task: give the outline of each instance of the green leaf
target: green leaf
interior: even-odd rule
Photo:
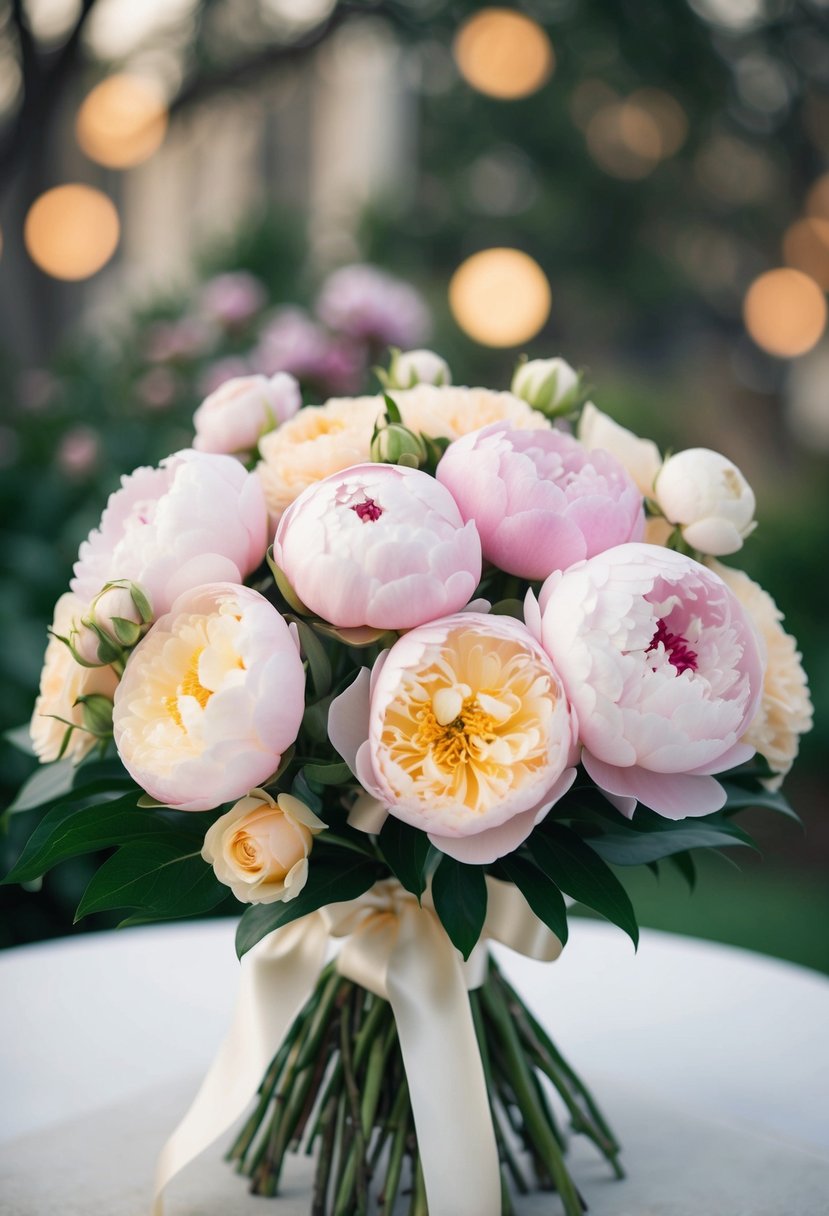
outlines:
[[[125,844],[101,866],[89,883],[76,912],[76,922],[90,913],[118,908],[134,909],[145,919],[175,918],[203,913],[213,908],[227,896],[227,887],[217,881],[212,868],[201,858],[200,850],[192,850],[193,838],[171,833],[168,837]]]
[[[57,806],[44,816],[31,835],[17,863],[2,884],[26,882],[38,877],[63,860],[130,841],[168,834],[173,830],[169,823],[151,811],[137,808],[137,793],[132,793],[113,800],[80,807],[75,800]],[[194,839],[201,839],[190,836],[189,841],[192,849]]]
[[[559,888],[576,900],[589,906],[625,931],[637,947],[638,943],[638,927],[634,911],[626,891],[614,874],[592,848],[573,831],[548,819],[541,829],[534,831],[528,843],[529,851],[536,863]]]
[[[490,610],[490,615],[504,615],[518,620],[523,623],[524,619],[524,605],[522,601],[516,598],[505,598],[493,604]]]
[[[7,809],[8,814],[32,809],[48,802],[53,802],[71,790],[75,775],[75,765],[66,759],[39,766],[24,783],[14,800]]]
[[[427,864],[435,851],[426,834],[389,814],[378,836],[379,847],[390,868],[405,889],[415,895],[419,901],[426,885]]]
[[[604,860],[612,864],[625,865],[647,864],[695,848],[713,848],[751,845],[751,841],[742,830],[727,822],[710,823],[700,820],[681,820],[674,827],[652,831],[611,831],[598,836],[586,837],[586,843]]]
[[[568,939],[568,927],[565,902],[559,888],[532,862],[513,854],[500,859],[499,865],[505,875],[521,892],[535,915],[547,925],[564,946]]]
[[[396,424],[402,424],[402,417],[399,409],[393,398],[385,391],[383,395],[386,409],[386,413],[389,423]]]
[[[351,771],[346,763],[342,762],[324,763],[306,763],[302,769],[308,781],[313,781],[323,786],[334,785],[340,785],[353,780]]]
[[[432,878],[432,896],[437,914],[450,939],[466,960],[480,937],[486,915],[487,895],[484,869],[480,866],[466,865],[444,854]]]
[[[318,845],[310,857],[308,879],[305,886],[295,898],[287,902],[251,906],[242,915],[236,932],[236,950],[239,958],[271,932],[330,903],[341,902],[357,898],[372,886],[379,876],[379,865],[373,860],[350,851],[339,850],[323,853]]]
[[[331,664],[324,646],[311,627],[306,622],[292,617],[298,629],[303,656],[307,660],[316,697],[321,698],[326,696],[330,690],[332,682],[332,673]]]
[[[20,751],[32,756],[36,755],[32,742],[29,721],[17,727],[4,731],[2,736],[8,743]]]
[[[745,808],[761,808],[774,811],[792,819],[799,824],[803,822],[780,791],[771,791],[764,788],[756,789],[746,788],[741,785],[723,781],[721,783],[726,792],[727,798],[725,810],[729,812]]]
[[[669,857],[668,860],[678,871],[688,884],[689,891],[693,892],[696,886],[697,876],[697,872],[696,865],[693,858],[690,853],[678,853]]]

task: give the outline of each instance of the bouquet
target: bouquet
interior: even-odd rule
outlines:
[[[664,456],[586,401],[582,378],[560,358],[519,364],[509,393],[453,386],[448,365],[432,351],[394,352],[381,394],[304,406],[290,376],[236,378],[197,411],[193,447],[125,477],[79,554],[70,590],[58,600],[30,734],[41,767],[17,802],[46,808],[7,881],[30,882],[67,857],[113,848],[84,892],[77,915],[122,907],[126,924],[206,913],[232,898],[242,909],[236,938],[243,973],[235,1021],[196,1098],[162,1152],[156,1191],[247,1110],[230,1156],[258,1194],[276,1194],[286,1151],[317,1149],[312,1213],[391,1212],[405,1190],[414,1216],[497,1216],[533,1185],[557,1190],[568,1216],[584,1209],[565,1160],[567,1130],[588,1137],[620,1177],[619,1143],[593,1097],[487,952],[488,939],[551,962],[568,941],[568,899],[590,906],[637,940],[636,915],[613,867],[669,861],[693,878],[692,850],[748,844],[735,813],[754,805],[791,813],[778,789],[812,715],[801,659],[771,598],[739,570],[717,560],[736,553],[754,528],[755,496],[734,463],[707,448]]]

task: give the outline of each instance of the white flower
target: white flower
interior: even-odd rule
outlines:
[[[512,393],[526,401],[534,408],[548,414],[563,413],[576,404],[581,377],[562,357],[543,360],[533,360],[520,364],[515,371],[511,386]]]
[[[740,470],[723,454],[704,448],[695,448],[680,452],[666,460],[656,479],[653,495],[667,520],[681,527],[683,538],[693,548],[704,554],[722,556],[734,553],[742,547],[743,541],[754,529],[755,496]]]
[[[327,826],[301,801],[287,793],[280,793],[275,801],[265,790],[257,788],[252,790],[214,823],[207,832],[202,850],[202,858],[213,866],[217,879],[229,887],[237,899],[246,903],[286,902],[296,897],[304,887],[308,876],[308,859],[314,837]]]
[[[782,627],[783,615],[769,594],[743,572],[712,561],[710,565],[736,596],[754,624],[765,648],[766,666],[762,697],[759,708],[743,739],[763,756],[777,776],[765,782],[770,789],[779,788],[785,775],[789,772],[798,753],[800,736],[812,728],[813,712],[807,679],[795,641]]]
[[[420,349],[404,352],[394,351],[386,378],[386,388],[391,389],[407,389],[421,383],[439,386],[452,384],[451,370],[443,358],[431,350]]]
[[[652,497],[654,482],[660,469],[662,461],[658,448],[652,441],[638,437],[634,433],[618,424],[607,415],[597,409],[593,403],[589,402],[584,406],[577,429],[578,438],[589,452],[600,448],[612,454],[627,471],[644,497]]]
[[[85,667],[75,661],[68,645],[60,638],[69,638],[73,631],[74,623],[84,613],[85,605],[73,593],[65,593],[56,603],[51,635],[45,655],[39,693],[30,726],[30,732],[35,753],[43,763],[59,758],[68,729],[72,728],[62,755],[78,763],[97,743],[96,735],[84,729],[84,706],[80,698],[95,695],[111,699],[119,681],[112,667]]]

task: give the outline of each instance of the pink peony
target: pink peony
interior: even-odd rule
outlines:
[[[192,446],[199,451],[247,456],[256,449],[260,437],[296,413],[302,404],[298,382],[287,373],[278,373],[268,379],[263,376],[244,376],[226,381],[205,399],[194,414],[195,437]]]
[[[541,618],[532,596],[528,598],[527,617],[557,668],[578,719],[584,768],[624,814],[631,815],[637,801],[671,820],[708,814],[724,806],[725,792],[713,776],[749,758],[755,749],[740,742],[755,714],[763,688],[763,665],[754,628],[736,598],[716,574],[684,555],[641,543],[619,546],[547,580],[541,592]]]
[[[257,591],[228,583],[216,583],[183,594],[132,652],[115,696],[112,728],[119,756],[134,780],[156,800],[181,810],[206,810],[239,798],[269,779],[279,765],[282,753],[296,741],[304,709],[304,670],[294,636],[277,610]]]
[[[150,328],[146,342],[146,357],[150,362],[159,363],[190,361],[204,354],[215,346],[217,338],[216,329],[199,317],[185,316],[175,320],[158,322]]]
[[[423,298],[411,285],[386,273],[373,265],[355,264],[342,267],[331,274],[322,286],[317,303],[318,316],[331,328],[356,339],[409,349],[420,345],[430,330],[430,317]]]
[[[462,608],[470,599],[481,574],[481,546],[474,523],[465,524],[451,495],[430,476],[414,469],[382,464],[361,464],[343,470],[308,488],[289,507],[278,524],[273,555],[300,598],[315,613],[338,627],[369,626],[382,629],[408,629]]]
[[[185,450],[165,459],[158,468],[141,467],[122,479],[121,488],[111,494],[99,525],[81,545],[70,588],[88,604],[106,583],[127,579],[139,584],[149,599],[156,617],[167,611],[178,595],[207,583],[223,581],[240,582],[263,561],[267,545],[267,515],[260,481],[232,457]]]
[[[606,452],[588,453],[574,438],[558,430],[518,430],[496,423],[452,442],[437,468],[437,479],[451,491],[465,520],[474,520],[480,533],[484,557],[508,573],[537,580],[614,546],[643,537],[644,521],[642,496],[619,463]]]
[[[435,847],[462,861],[483,865],[516,849],[570,786],[576,772],[570,765],[574,747],[574,724],[559,677],[545,652],[521,623],[510,618],[467,612],[436,620],[406,634],[378,659],[371,674],[364,668],[354,683],[332,703],[328,723],[329,737],[367,792],[401,820],[427,832]]]

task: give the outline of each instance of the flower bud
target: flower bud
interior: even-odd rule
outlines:
[[[77,703],[82,706],[82,715],[83,729],[97,738],[108,738],[112,736],[113,702],[111,698],[99,693],[94,693],[79,697]]]
[[[376,463],[394,464],[417,469],[426,461],[428,455],[426,445],[421,437],[399,423],[393,422],[385,424],[378,424],[372,439],[370,450],[371,460]]]
[[[265,790],[257,788],[237,802],[231,810],[217,820],[207,832],[202,851],[203,858],[212,865],[218,879],[230,887],[236,898],[245,903],[285,902],[297,896],[307,881],[309,856],[315,835],[327,826],[302,802],[288,793],[280,793],[275,801]]]
[[[581,376],[561,357],[544,360],[533,360],[519,364],[513,376],[511,391],[524,400],[533,408],[549,416],[566,414],[577,406],[582,398]]]
[[[701,553],[716,556],[732,554],[741,548],[744,540],[754,529],[755,496],[740,470],[725,456],[709,449],[695,448],[680,452],[666,460],[656,479],[654,493],[656,502],[668,521],[678,526],[686,543]]]
[[[152,606],[147,596],[138,585],[128,580],[119,580],[106,584],[92,602],[88,611],[80,620],[75,622],[69,641],[77,661],[88,666],[106,665],[125,658],[124,651],[134,648],[153,620]]]
[[[431,350],[423,349],[404,352],[392,347],[392,356],[388,372],[381,372],[380,377],[386,389],[409,389],[421,383],[437,386],[451,385],[452,381],[450,368],[443,358]]]

